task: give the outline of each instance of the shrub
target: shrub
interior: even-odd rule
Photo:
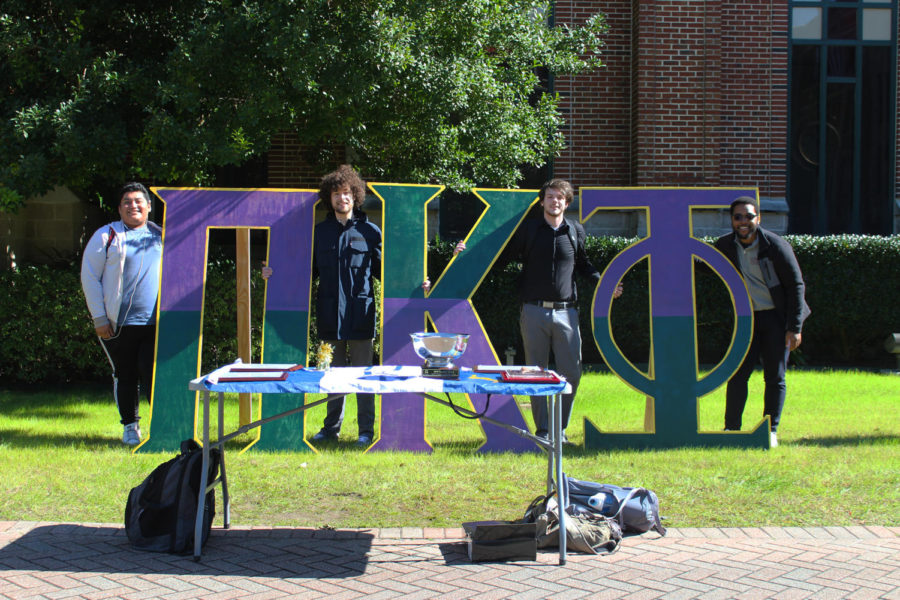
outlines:
[[[211,249],[207,270],[207,280],[204,296],[203,317],[203,345],[201,353],[201,373],[207,373],[224,364],[233,362],[238,355],[237,330],[237,308],[236,263],[234,259]],[[263,282],[257,271],[251,277],[251,342],[252,361],[259,362],[261,354],[261,331],[264,305]]]
[[[812,365],[888,367],[894,359],[883,350],[883,342],[889,334],[900,331],[900,313],[895,306],[900,284],[900,236],[886,237],[843,235],[839,236],[786,236],[796,253],[807,284],[807,300],[813,312],[804,329],[803,346],[794,354],[794,362]],[[94,334],[80,286],[78,262],[70,262],[57,267],[27,266],[15,271],[0,271],[0,286],[7,291],[0,303],[0,379],[5,383],[78,380],[104,380],[111,372]],[[202,368],[203,373],[236,357],[235,259],[212,251],[208,268],[204,312]],[[508,346],[517,349],[516,361],[525,361],[518,332],[518,304],[515,287],[520,266],[513,264],[491,270],[472,299],[501,361]],[[625,294],[613,303],[612,317],[613,335],[625,355],[634,363],[646,363],[649,350],[649,301],[646,260],[631,268],[624,278]],[[713,365],[722,357],[730,341],[733,318],[726,289],[718,276],[698,268],[696,279],[700,363]],[[578,290],[585,364],[602,363],[592,336],[589,285],[581,280]],[[617,253],[635,240],[623,238],[588,238],[587,251],[593,264],[602,271]],[[256,274],[251,278],[253,357],[259,359],[263,309],[262,279]],[[438,241],[430,244],[429,275],[434,282],[452,255],[453,243]],[[310,327],[310,348],[317,343],[314,315]]]
[[[811,364],[880,364],[886,367],[896,363],[884,350],[884,341],[892,333],[900,332],[900,310],[897,305],[900,294],[900,236],[885,237],[856,235],[824,236],[787,236],[788,241],[794,246],[807,286],[807,301],[813,311],[804,328],[802,354]]]
[[[896,308],[896,299],[900,290],[900,236],[887,237],[854,235],[824,236],[790,236],[785,237],[793,247],[806,282],[806,299],[813,312],[804,325],[802,346],[792,354],[794,364],[890,367],[894,359],[883,350],[883,343],[890,333],[900,332],[900,312]],[[623,281],[625,292],[613,305],[611,316],[614,339],[625,356],[634,363],[646,363],[649,355],[650,322],[647,263],[643,260],[627,272]],[[494,268],[472,300],[500,357],[507,346],[517,347],[517,361],[524,361],[518,330],[518,306],[515,294],[518,265],[511,265],[502,270]],[[698,268],[695,273],[699,361],[703,364],[716,364],[724,355],[730,342],[733,315],[727,289],[719,277],[708,269]],[[590,320],[592,299],[588,282],[579,280],[579,309],[583,342],[583,360],[585,364],[601,364],[602,360],[593,338]],[[591,262],[602,271],[617,254],[636,239],[588,237],[586,249]],[[443,254],[444,264],[453,248],[446,244],[434,246],[434,252]],[[497,302],[497,298],[509,298],[507,302]]]
[[[87,309],[80,285],[79,265],[70,263],[62,267],[26,266],[17,271],[0,271],[0,288],[7,290],[0,304],[0,321],[3,325],[0,335],[0,380],[7,382],[63,381],[77,379],[98,379],[110,376],[111,370],[98,342]]]

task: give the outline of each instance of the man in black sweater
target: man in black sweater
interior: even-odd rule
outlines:
[[[496,265],[500,267],[513,260],[522,262],[522,271],[519,281],[519,297],[522,303],[520,315],[520,328],[527,364],[547,368],[552,350],[556,369],[571,385],[573,393],[562,396],[562,421],[563,439],[566,443],[565,430],[569,423],[575,396],[582,373],[581,340],[576,302],[577,296],[575,280],[576,271],[589,278],[596,284],[602,275],[590,262],[585,251],[585,231],[579,222],[565,218],[564,213],[574,196],[573,188],[566,180],[552,179],[543,185],[538,196],[543,218],[528,219],[521,224]],[[546,437],[548,433],[548,409],[546,400],[542,395],[531,398],[536,436]],[[617,288],[616,296],[621,295],[621,288]]]

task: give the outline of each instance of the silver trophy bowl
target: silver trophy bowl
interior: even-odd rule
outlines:
[[[425,368],[453,368],[452,361],[462,355],[466,349],[469,335],[468,334],[416,332],[410,334],[414,349],[417,355],[425,360]]]

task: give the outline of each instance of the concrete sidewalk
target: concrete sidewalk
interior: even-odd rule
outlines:
[[[616,554],[599,556],[570,553],[566,566],[558,566],[556,551],[539,551],[538,561],[484,564],[468,562],[462,529],[317,530],[298,528],[214,528],[200,563],[187,557],[133,551],[120,524],[70,524],[31,522],[0,522],[0,597],[13,599],[124,598],[156,599],[305,598],[442,598],[781,598],[900,598],[900,527],[671,529],[665,538],[652,533],[626,538]]]

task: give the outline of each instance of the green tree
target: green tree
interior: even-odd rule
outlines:
[[[569,75],[599,67],[605,21],[600,13],[575,26],[548,26],[549,3],[535,0],[165,0],[4,0],[0,13],[0,209],[14,209],[26,198],[64,184],[92,197],[108,186],[133,178],[194,185],[207,184],[215,167],[240,163],[268,151],[274,134],[292,131],[314,150],[306,160],[318,165],[334,164],[334,148],[349,148],[357,165],[373,176],[396,181],[439,182],[459,190],[474,185],[514,186],[521,177],[520,166],[543,164],[563,147],[556,96],[539,87],[538,69]]]

